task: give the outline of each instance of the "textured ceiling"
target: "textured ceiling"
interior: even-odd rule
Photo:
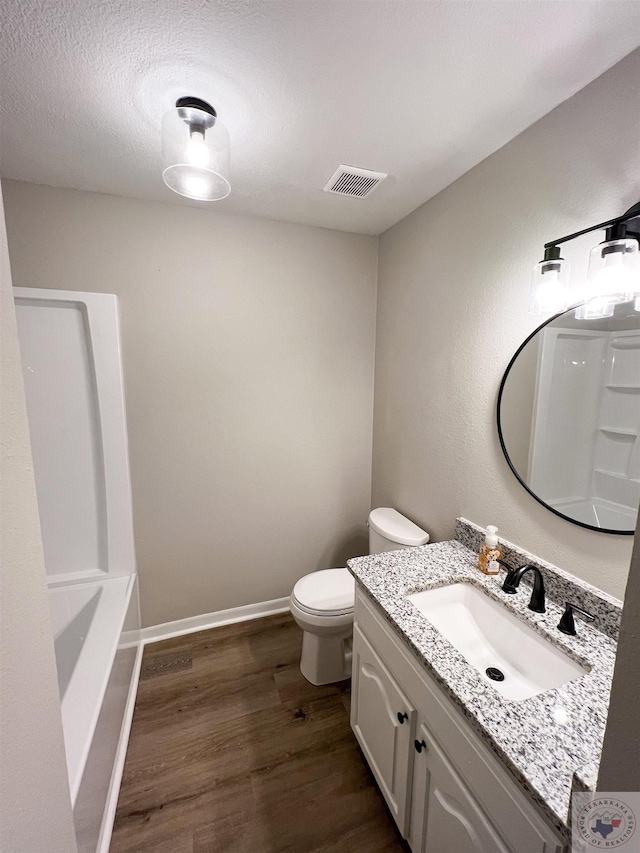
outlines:
[[[369,233],[385,230],[640,45],[640,4],[635,0],[553,0],[549,2],[388,0],[215,0],[3,0],[0,164],[3,177],[197,206],[173,193],[162,184],[159,129],[161,115],[181,95],[192,94],[212,101],[232,137],[232,194],[227,200],[210,205],[214,209]],[[389,173],[389,178],[365,200],[323,194],[322,188],[340,162]]]

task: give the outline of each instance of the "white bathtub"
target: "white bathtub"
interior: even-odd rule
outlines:
[[[104,580],[51,587],[49,591],[69,782],[79,851],[89,853],[106,848],[110,836],[139,669],[140,639],[136,575]]]

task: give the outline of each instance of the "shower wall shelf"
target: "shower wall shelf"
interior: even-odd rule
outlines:
[[[636,384],[613,384],[607,383],[605,387],[612,390],[625,391],[640,391],[640,385]]]

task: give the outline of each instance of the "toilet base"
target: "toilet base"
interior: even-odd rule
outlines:
[[[351,678],[351,660],[352,632],[350,628],[348,631],[340,634],[322,635],[304,631],[300,667],[300,671],[307,681],[316,686],[334,683]]]

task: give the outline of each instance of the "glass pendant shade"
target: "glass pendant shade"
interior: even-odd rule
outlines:
[[[585,292],[583,296],[584,302],[576,311],[576,318],[581,319],[593,319],[612,316],[616,304],[632,300],[640,295],[640,256],[638,240],[625,238],[605,241],[594,248],[590,254],[589,267]]]
[[[211,113],[189,105],[179,106],[166,112],[162,120],[162,138],[163,180],[169,188],[179,194],[192,199],[212,201],[223,199],[229,195],[231,188],[229,180],[230,144],[229,134],[210,107]]]
[[[532,273],[529,313],[538,315],[558,313],[566,309],[568,302],[568,295],[569,265],[567,261],[559,257],[559,250],[555,247],[545,251],[545,259],[535,266]]]
[[[588,285],[593,291],[593,296],[602,296],[609,295],[617,297],[617,301],[629,301],[636,293],[640,295],[640,259],[639,244],[637,240],[628,238],[606,241],[600,244],[591,251],[590,255],[588,275]]]

